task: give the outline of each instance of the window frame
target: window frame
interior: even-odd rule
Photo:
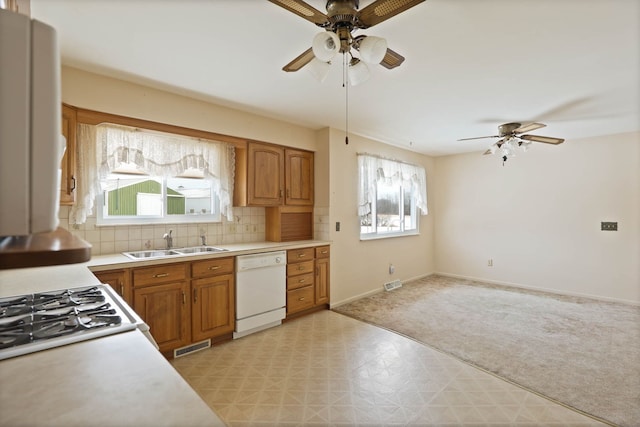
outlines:
[[[96,226],[130,225],[157,224],[174,224],[205,223],[222,222],[222,217],[218,198],[211,193],[211,198],[212,214],[168,214],[168,198],[167,185],[169,180],[173,178],[198,179],[207,179],[202,178],[154,176],[152,175],[140,174],[139,177],[151,180],[158,180],[161,184],[161,191],[160,195],[162,202],[162,215],[141,215],[105,216],[108,205],[105,201],[107,190],[100,191],[97,195],[96,220]],[[121,176],[126,176],[131,177],[131,174],[121,173],[110,174],[111,179]]]
[[[382,232],[378,231],[377,216],[377,203],[371,203],[370,211],[367,215],[371,217],[373,232],[362,233],[362,220],[363,216],[359,216],[360,222],[360,239],[361,241],[389,238],[411,236],[415,236],[419,235],[419,224],[420,224],[418,211],[414,197],[411,198],[410,216],[412,223],[414,223],[414,228],[407,230],[404,228],[405,220],[400,221],[400,231],[392,232]],[[399,180],[398,183],[399,202],[398,202],[400,210],[399,215],[400,218],[405,218],[404,210],[405,200],[405,194],[412,193],[411,189],[407,190],[405,186],[408,181]],[[384,183],[379,180],[375,184],[375,193],[373,199],[377,202],[378,198],[379,185]]]
[[[361,240],[369,240],[385,238],[413,236],[420,234],[420,221],[418,217],[428,213],[427,200],[427,184],[425,167],[421,165],[367,153],[357,153],[358,188],[357,193],[357,213],[360,226],[359,235]],[[382,208],[386,216],[388,209],[392,217],[394,209],[389,210],[381,201],[386,199],[378,200],[382,185],[396,187],[397,196],[392,194],[388,198],[393,208],[397,207],[400,225],[399,231],[391,232],[381,232],[377,209],[381,208],[375,205],[382,204]],[[405,198],[408,194],[411,199],[409,205],[411,211],[409,215],[405,211]],[[407,215],[412,219],[407,222]],[[407,223],[410,228],[406,229]]]

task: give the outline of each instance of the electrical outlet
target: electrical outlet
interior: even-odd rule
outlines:
[[[493,267],[493,259],[489,259],[487,263],[487,264],[489,267]]]
[[[394,274],[395,270],[395,266],[392,264],[390,264],[389,267],[389,273],[390,275]]]
[[[251,225],[249,224],[245,224],[244,228],[244,232],[251,232]]]
[[[234,224],[232,224],[228,226],[228,229],[229,233],[236,233],[237,231],[236,225]]]

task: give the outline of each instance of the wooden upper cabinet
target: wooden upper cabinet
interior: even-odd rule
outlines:
[[[314,152],[287,148],[271,144],[249,141],[245,147],[236,147],[236,163],[234,195],[234,206],[257,206],[268,207],[291,206],[313,206],[314,200]]]
[[[248,157],[247,166],[247,199],[248,205],[259,206],[278,206],[283,204],[285,184],[284,175],[284,150],[280,147],[269,145],[249,142],[247,152]]]
[[[66,139],[66,149],[61,164],[61,168],[62,172],[60,186],[60,205],[72,205],[75,203],[76,171],[76,130],[77,122],[75,109],[69,106],[62,104],[62,125],[61,129],[63,135]]]
[[[314,201],[314,168],[313,170],[314,161],[312,152],[302,151],[290,149],[285,149],[285,205],[302,205],[306,206],[313,205]]]

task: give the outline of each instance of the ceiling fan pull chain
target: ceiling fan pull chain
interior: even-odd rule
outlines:
[[[346,52],[343,56],[343,87],[345,87],[345,120],[346,124],[345,126],[346,130],[345,139],[345,145],[349,145],[349,139],[348,135],[349,129],[348,125],[349,123],[349,100],[348,102],[349,86],[347,69],[347,57]]]

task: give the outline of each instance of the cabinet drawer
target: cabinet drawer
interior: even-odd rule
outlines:
[[[312,285],[305,287],[293,290],[287,291],[287,314],[289,314],[304,310],[313,307],[314,303],[314,289]]]
[[[299,275],[313,272],[314,267],[314,263],[312,259],[311,260],[287,265],[287,276],[295,276]]]
[[[306,286],[313,285],[314,281],[314,276],[313,272],[308,274],[301,275],[289,277],[287,279],[287,289],[289,290],[298,288]]]
[[[315,258],[329,258],[330,256],[330,246],[322,246],[320,247],[316,247],[315,250]]]
[[[287,263],[293,263],[310,260],[313,260],[314,256],[314,248],[306,248],[302,249],[298,249],[292,250],[287,251]]]
[[[227,258],[219,258],[200,261],[192,262],[191,267],[192,277],[195,278],[208,277],[225,274],[233,273],[234,269],[234,257],[229,257]]]
[[[134,287],[138,287],[155,284],[180,281],[186,279],[188,275],[187,271],[188,263],[182,263],[180,264],[174,264],[160,265],[152,267],[135,269],[133,271],[133,283]]]

